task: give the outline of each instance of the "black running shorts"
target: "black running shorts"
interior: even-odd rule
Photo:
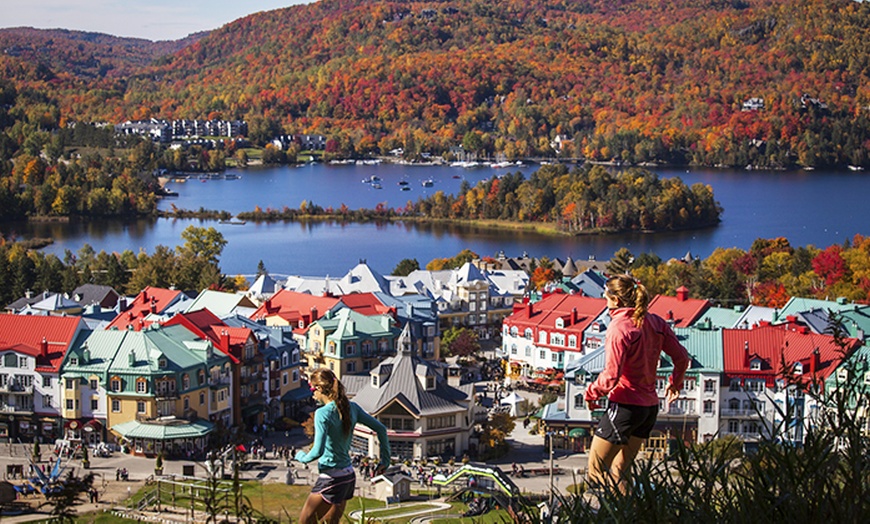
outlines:
[[[658,412],[658,405],[650,406],[640,406],[610,402],[605,414],[603,415],[595,432],[595,436],[602,438],[615,445],[627,445],[631,436],[648,439],[655,424]]]
[[[312,489],[312,493],[319,493],[326,502],[332,505],[339,504],[354,497],[355,484],[356,474],[352,472],[348,475],[335,477],[331,477],[327,475],[320,475]]]

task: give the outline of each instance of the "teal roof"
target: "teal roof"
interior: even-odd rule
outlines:
[[[841,318],[843,327],[848,333],[850,337],[865,339],[870,335],[870,306],[861,306],[850,310],[841,312]]]
[[[796,315],[800,313],[817,309],[838,311],[851,310],[855,309],[856,305],[840,298],[836,301],[829,301],[817,299],[796,297],[792,297],[780,311],[780,318],[790,315]]]
[[[118,348],[126,333],[121,331],[83,331],[73,344],[65,356],[64,361],[61,367],[61,372],[64,377],[78,377],[87,378],[93,375],[103,377],[114,359]],[[78,358],[78,365],[70,364],[70,358]],[[89,358],[86,362],[83,358],[86,349],[89,354]]]
[[[692,358],[692,361],[689,372],[707,371],[720,372],[724,371],[724,361],[722,332],[718,329],[680,328],[675,328],[675,332],[678,338]]]
[[[154,325],[141,331],[126,331],[126,335],[109,369],[109,374],[159,375],[192,369],[209,363],[208,353],[212,354],[212,365],[216,364],[222,359],[229,359],[224,354],[216,350],[209,351],[210,342],[201,339],[181,325],[165,327]],[[166,358],[166,367],[160,367],[158,361],[162,358]],[[129,362],[133,354],[133,365]]]
[[[203,437],[212,432],[214,428],[213,424],[204,420],[198,420],[191,422],[180,420],[175,420],[167,423],[144,423],[136,421],[131,421],[115,425],[111,429],[127,439],[135,439],[170,440]]]
[[[316,321],[324,330],[331,333],[327,336],[327,340],[338,341],[356,339],[376,339],[386,337],[397,337],[401,331],[395,326],[392,317],[388,315],[365,316],[349,308],[343,308],[329,318],[323,318]]]
[[[729,328],[733,328],[744,313],[745,309],[741,306],[732,308],[714,307],[709,307],[694,325],[703,324],[709,319],[712,327]]]

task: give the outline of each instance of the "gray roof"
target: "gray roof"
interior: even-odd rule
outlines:
[[[84,306],[103,303],[107,296],[113,295],[113,300],[108,301],[113,303],[102,304],[109,307],[113,307],[117,302],[118,298],[120,298],[120,294],[111,287],[102,285],[90,284],[83,284],[75,289],[70,296],[77,302]]]
[[[399,350],[396,356],[388,358],[371,371],[371,375],[379,375],[379,387],[372,386],[371,379],[356,393],[354,401],[367,412],[375,414],[394,402],[399,402],[415,416],[429,416],[441,413],[450,413],[468,410],[468,403],[472,396],[472,383],[460,388],[449,386],[438,368],[413,354],[409,331],[407,325],[399,341]],[[435,381],[435,388],[426,390],[426,378],[432,376]]]
[[[603,296],[604,288],[607,279],[599,272],[592,269],[588,269],[577,275],[571,279],[571,283],[575,285],[586,296],[595,297],[599,297]]]

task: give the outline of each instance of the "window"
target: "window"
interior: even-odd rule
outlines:
[[[543,360],[546,359],[546,350],[540,350],[539,353],[539,358]]]
[[[65,409],[69,410],[73,410],[74,408],[74,400],[72,399],[66,399],[65,402]]]
[[[91,401],[91,405],[90,407],[92,411],[97,411],[99,408],[99,399],[97,398],[92,398]]]
[[[45,409],[46,408],[52,407],[52,396],[49,394],[43,394],[42,397],[42,405]]]
[[[446,416],[441,416],[431,417],[427,419],[427,429],[429,430],[455,427],[456,423],[455,415],[448,415]]]
[[[540,331],[539,334],[539,343],[546,344],[547,342],[547,333],[543,331]]]
[[[729,433],[739,433],[740,431],[740,425],[739,421],[735,420],[729,420],[728,423],[728,429]]]
[[[138,401],[137,404],[137,413],[140,414],[144,414],[146,411],[146,405],[144,401]]]
[[[704,414],[713,414],[715,409],[715,402],[712,400],[705,400],[703,406]]]
[[[704,383],[704,392],[707,393],[715,393],[716,389],[716,381],[714,380],[705,380]]]
[[[740,379],[731,379],[729,385],[729,391],[734,392],[741,391]]]
[[[205,394],[202,392],[200,392],[199,395],[199,403],[201,406],[205,404]]]
[[[346,347],[346,355],[348,356],[352,356],[356,354],[356,344],[352,343],[348,343],[345,347]]]
[[[348,362],[346,365],[346,370],[348,373],[352,373],[356,371],[356,362]]]
[[[283,368],[289,366],[289,362],[290,358],[288,354],[286,352],[282,354],[281,364]]]
[[[52,377],[50,376],[43,375],[42,378],[42,383],[44,387],[51,387],[52,383]]]
[[[292,380],[294,383],[299,381],[299,371],[295,369],[292,372]]]
[[[71,356],[69,360],[70,365],[73,366],[77,366],[78,364],[78,358],[76,357]]]
[[[665,389],[667,385],[667,379],[662,378],[658,377],[656,381],[656,391],[660,391]]]
[[[761,360],[757,359],[753,359],[750,364],[750,369],[753,370],[761,370],[762,366]]]
[[[74,387],[75,379],[65,379],[65,389],[69,390],[74,389]]]
[[[555,333],[551,334],[551,345],[564,346],[564,335]]]
[[[684,390],[687,391],[695,391],[696,384],[696,380],[687,379],[684,383]]]
[[[532,340],[533,338],[533,331],[531,328],[527,328],[524,333],[524,337],[529,340]]]
[[[477,310],[477,306],[475,302],[471,302],[470,304],[469,302],[469,311],[474,312]]]
[[[560,317],[555,320],[555,327],[558,329],[564,329],[564,320]]]
[[[111,402],[111,408],[112,412],[117,413],[121,411],[120,406],[120,401],[114,398]]]
[[[18,367],[21,368],[27,368],[28,366],[28,361],[27,357],[21,356],[19,358],[19,363]]]
[[[190,405],[189,407],[190,402],[189,401],[189,397],[184,397],[183,400],[183,408],[185,411],[189,409]]]
[[[512,345],[511,348],[511,354],[516,355],[517,353],[517,349],[516,345]]]
[[[528,345],[525,349],[525,356],[530,357],[532,356],[532,348],[529,346]]]
[[[561,354],[562,353],[557,353],[553,352],[555,353],[551,353],[551,360],[554,362],[558,362],[559,358],[559,357]]]
[[[182,378],[182,389],[187,391],[190,387],[190,378],[189,374],[184,374]]]
[[[568,338],[568,347],[571,348],[576,348],[577,346],[577,337],[574,335],[570,335]]]
[[[332,371],[336,370],[335,369],[334,361],[330,361],[329,364],[329,369]]]
[[[165,369],[167,366],[167,362],[166,358],[161,357],[158,361],[158,365],[161,369]]]
[[[98,380],[94,379],[90,379],[89,382],[89,386],[92,391],[96,391],[98,388]]]
[[[205,376],[205,371],[203,370],[199,370],[198,373],[198,385],[201,386],[205,384],[206,383]]]
[[[283,372],[285,373],[282,373],[282,385],[287,385],[289,382],[289,375],[287,372]]]
[[[327,343],[327,347],[326,352],[327,354],[334,355],[336,351],[336,346],[335,342],[331,341]]]
[[[136,392],[139,393],[145,393],[147,389],[147,382],[144,380],[137,380],[136,385]]]

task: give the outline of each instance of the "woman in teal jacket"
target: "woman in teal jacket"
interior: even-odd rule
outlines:
[[[294,459],[304,464],[318,459],[319,476],[302,510],[299,521],[303,524],[314,523],[324,520],[332,524],[340,523],[347,501],[354,496],[356,476],[351,463],[350,450],[354,426],[359,422],[376,432],[380,445],[380,461],[377,473],[383,472],[390,464],[390,449],[386,427],[356,404],[348,400],[344,387],[332,371],[326,368],[319,368],[310,373],[309,382],[315,401],[325,404],[316,410],[314,416],[315,438],[309,452],[299,451]]]

